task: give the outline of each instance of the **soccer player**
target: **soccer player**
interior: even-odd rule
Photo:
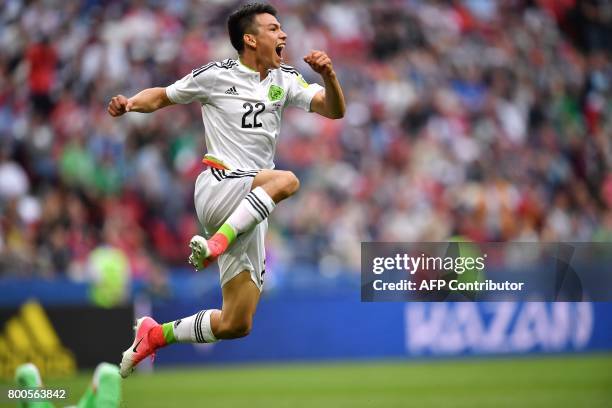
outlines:
[[[324,85],[308,84],[295,69],[282,63],[287,37],[276,17],[277,11],[269,4],[246,4],[231,14],[228,20],[228,29],[231,42],[239,58],[210,63],[198,68],[168,87],[146,89],[129,98],[119,95],[112,98],[107,110],[113,117],[129,112],[151,112],[176,103],[186,104],[195,101],[201,104],[207,151],[203,161],[209,168],[200,174],[196,182],[194,199],[197,215],[208,239],[197,235],[191,238],[189,263],[199,270],[218,259],[223,300],[222,308],[203,310],[194,315],[161,325],[148,316],[137,320],[134,343],[124,353],[120,368],[122,377],[128,376],[139,362],[159,348],[176,342],[193,343],[211,343],[223,339],[241,338],[249,334],[264,281],[265,263],[264,239],[267,228],[267,218],[278,203],[294,194],[299,189],[299,182],[293,172],[274,170],[273,157],[285,106],[296,106],[332,119],[342,118],[345,111],[344,97],[330,58],[322,51],[311,51],[303,60],[322,77]]]
[[[88,387],[74,408],[119,408],[121,401],[121,379],[119,375],[119,368],[115,365],[103,362],[96,367],[92,380]],[[39,371],[36,365],[32,363],[28,363],[18,366],[15,373],[15,379],[20,389],[29,389],[33,390],[40,389],[45,390],[44,385]],[[48,399],[43,399],[39,400],[35,399],[26,400],[19,400],[18,408],[55,408],[55,405],[51,403]]]

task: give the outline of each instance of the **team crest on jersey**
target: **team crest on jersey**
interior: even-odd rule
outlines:
[[[276,85],[271,85],[269,89],[268,97],[270,101],[275,101],[279,100],[283,97],[284,93],[284,89]]]

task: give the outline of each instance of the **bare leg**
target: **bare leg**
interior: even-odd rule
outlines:
[[[211,327],[214,335],[219,339],[232,339],[247,336],[251,331],[253,319],[260,296],[260,291],[250,277],[250,271],[243,271],[224,285],[222,289],[223,299],[222,311],[216,310],[211,313]]]
[[[254,179],[251,189],[252,191],[257,187],[262,187],[275,203],[277,203],[293,195],[299,188],[300,184],[298,179],[295,174],[289,171],[271,170],[261,170]]]

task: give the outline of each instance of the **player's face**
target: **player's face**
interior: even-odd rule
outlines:
[[[282,31],[279,21],[273,15],[267,14],[260,14],[255,17],[258,29],[255,37],[256,39],[258,59],[270,68],[279,68],[283,59],[282,56],[288,35]]]

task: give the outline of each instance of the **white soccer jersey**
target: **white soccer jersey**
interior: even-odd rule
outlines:
[[[287,106],[296,106],[309,111],[312,97],[323,88],[317,84],[307,84],[299,73],[292,67],[282,64],[279,69],[270,70],[266,78],[260,82],[260,74],[243,65],[239,60],[228,59],[221,62],[212,62],[197,69],[166,88],[166,93],[171,102],[185,104],[196,100],[202,104],[202,115],[205,128],[205,136],[209,159],[220,162],[230,169],[273,169],[276,143],[279,135],[283,110]]]

